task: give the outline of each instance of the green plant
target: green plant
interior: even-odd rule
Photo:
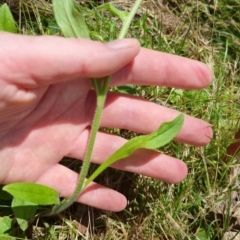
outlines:
[[[5,31],[9,32],[16,33],[17,31],[16,23],[9,8],[7,4],[5,2],[0,8],[0,31]]]
[[[182,114],[177,117],[173,121],[162,124],[156,131],[151,134],[134,138],[129,141],[114,153],[86,180],[90,164],[91,156],[94,147],[94,143],[99,127],[102,112],[107,94],[111,76],[108,76],[103,79],[92,79],[93,88],[95,89],[97,97],[97,105],[92,125],[91,132],[87,149],[77,186],[72,196],[60,202],[58,194],[55,190],[38,184],[28,183],[15,183],[7,185],[2,189],[13,195],[12,205],[13,211],[22,230],[26,230],[28,222],[27,221],[35,215],[38,205],[51,205],[55,204],[53,208],[40,213],[38,216],[48,216],[56,214],[65,209],[73,203],[87,186],[92,181],[108,167],[115,162],[127,157],[139,148],[154,149],[161,147],[171,141],[178,133],[182,126],[184,119]],[[54,0],[53,5],[55,18],[65,37],[80,37],[89,38],[89,31],[84,19],[72,0]],[[110,4],[105,4],[100,8],[109,10],[115,15],[119,17],[123,22],[123,26],[118,38],[119,39],[124,38],[129,28],[131,22],[142,0],[137,0],[134,5],[130,13],[122,12],[118,10]],[[26,206],[31,207],[31,212],[26,209]]]

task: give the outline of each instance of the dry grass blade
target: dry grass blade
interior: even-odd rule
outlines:
[[[20,11],[22,11],[22,7],[28,8],[29,11],[33,13],[34,11],[34,9],[38,9],[39,13],[42,14],[48,14],[46,13],[52,14],[52,12],[51,1],[49,0],[0,0],[0,4],[7,3],[10,7],[13,13],[18,14],[19,14]]]

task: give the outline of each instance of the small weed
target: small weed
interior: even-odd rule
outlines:
[[[187,146],[177,143],[172,143],[162,149],[164,152],[182,159],[187,163],[189,170],[188,179],[177,185],[172,185],[132,174],[124,174],[112,169],[107,170],[104,176],[99,177],[98,180],[120,190],[130,185],[132,190],[125,193],[129,200],[128,208],[120,213],[112,213],[97,211],[95,225],[85,224],[88,230],[83,234],[80,229],[66,212],[62,217],[50,218],[43,225],[43,219],[33,223],[33,236],[38,239],[137,239],[191,239],[210,240],[221,239],[228,240],[238,238],[238,231],[232,237],[227,238],[231,225],[232,212],[229,204],[225,204],[225,211],[221,214],[214,210],[216,205],[230,199],[232,191],[239,191],[238,177],[231,178],[233,170],[239,168],[237,157],[231,157],[228,162],[224,162],[227,152],[227,148],[234,140],[234,135],[240,127],[239,115],[240,109],[240,98],[239,81],[240,77],[239,64],[240,49],[239,12],[240,4],[238,0],[200,1],[169,1],[161,6],[156,7],[157,1],[149,0],[135,19],[131,27],[130,36],[140,39],[142,46],[179,55],[202,61],[208,64],[214,72],[214,79],[212,85],[204,90],[192,91],[180,90],[163,87],[132,86],[126,89],[120,89],[120,91],[133,91],[137,96],[141,96],[162,105],[168,106],[205,120],[212,124],[214,131],[214,137],[209,145],[204,148]],[[21,4],[21,9],[11,8],[15,18],[21,16],[20,32],[24,33],[45,34],[59,34],[60,31],[51,12],[47,1],[43,1],[46,6],[45,11],[38,5],[35,17],[33,13],[34,7],[26,1],[26,5]],[[112,15],[100,10],[91,11],[96,5],[96,1],[81,5],[86,15],[87,22],[91,29],[90,34],[93,39],[104,41],[115,39],[120,28],[119,24],[112,24],[114,19]],[[9,219],[12,215],[11,205],[8,200],[1,200],[1,218],[9,232],[14,231],[15,227]],[[114,129],[109,131],[131,137],[134,133]],[[126,9],[123,2],[119,1],[122,9]],[[151,3],[155,10],[150,9]],[[88,210],[90,220],[91,211]],[[41,23],[37,22],[36,15]],[[118,178],[125,181],[117,181]],[[41,1],[31,1],[35,3]]]

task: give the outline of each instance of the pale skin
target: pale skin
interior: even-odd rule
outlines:
[[[54,188],[64,197],[69,197],[74,190],[79,175],[59,163],[64,156],[80,159],[84,158],[85,151],[95,107],[95,95],[91,88],[91,77],[99,78],[112,74],[111,86],[128,84],[165,86],[186,89],[199,89],[207,86],[211,82],[212,72],[205,64],[185,58],[142,48],[136,40],[132,39],[119,40],[109,44],[80,39],[66,39],[59,37],[32,37],[0,33],[0,54],[1,58],[0,69],[0,155],[1,162],[0,175],[0,183],[5,184],[24,181],[44,184]],[[136,97],[110,92],[108,96],[102,117],[101,126],[127,129],[142,133],[149,133],[153,131],[163,122],[172,120],[179,112]],[[146,150],[139,150],[130,157],[115,164],[115,168],[144,175],[170,183],[177,183],[183,180],[187,174],[187,167],[183,161],[164,154]],[[127,201],[125,197],[119,193],[93,182],[79,198],[79,202],[110,211],[120,211],[126,207]],[[210,124],[185,114],[184,125],[175,140],[181,142],[198,146],[205,146],[212,139],[212,130]],[[92,162],[100,164],[112,153],[127,141],[121,137],[99,132],[97,138],[92,158]]]

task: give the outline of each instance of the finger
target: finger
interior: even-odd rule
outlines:
[[[208,66],[200,62],[186,58],[178,56],[146,49],[142,48],[136,58],[129,64],[124,68],[119,71],[113,76],[112,81],[112,85],[134,84],[141,85],[152,85],[172,87],[178,88],[189,89],[197,89],[202,88],[208,86],[211,81],[213,77],[213,73]]]
[[[90,206],[105,210],[117,212],[122,210],[127,206],[127,201],[125,197],[121,194],[113,190],[107,188],[96,183],[91,183],[84,191],[80,196],[77,201]],[[43,184],[53,188],[57,190],[62,197],[70,197],[75,189],[78,178],[78,174],[67,168],[63,166],[58,164],[59,165],[55,165],[49,169],[38,179],[37,183]]]
[[[114,128],[126,129],[137,132],[146,134],[150,133],[154,131],[163,123],[167,121],[171,121],[181,113],[177,111],[159,105],[137,97],[119,94],[117,93],[109,93],[107,99],[103,113],[101,122],[101,126],[105,127]],[[179,133],[175,139],[177,141],[186,143],[198,146],[203,146],[210,142],[213,133],[210,125],[204,121],[190,116],[185,114],[183,126]],[[92,91],[88,96],[87,107],[88,111],[89,119],[92,119],[95,107],[95,95]]]
[[[111,167],[126,171],[144,175],[147,176],[170,183],[177,183],[181,181],[186,177],[187,173],[187,168],[184,162],[182,161],[158,152],[144,149],[139,149],[130,156],[113,164]],[[92,162],[99,164],[103,162],[111,155],[123,145],[127,140],[120,137],[105,133],[99,132],[97,136],[92,157]],[[86,130],[76,142],[72,146],[71,152],[68,155],[69,157],[81,159],[83,157],[84,153],[82,149],[85,149],[85,147],[79,148],[80,144],[83,144],[80,146],[86,146],[88,140],[89,134],[89,130]]]
[[[71,80],[81,77],[103,77],[117,71],[128,63],[138,54],[140,47],[136,39],[128,39],[118,40],[105,44],[100,42],[83,39],[66,39],[61,37],[45,36],[38,37],[32,36],[26,36],[2,33],[0,35],[0,55],[4,60],[0,66],[0,78],[29,87],[32,86],[34,87],[39,84],[51,84],[64,81]]]

